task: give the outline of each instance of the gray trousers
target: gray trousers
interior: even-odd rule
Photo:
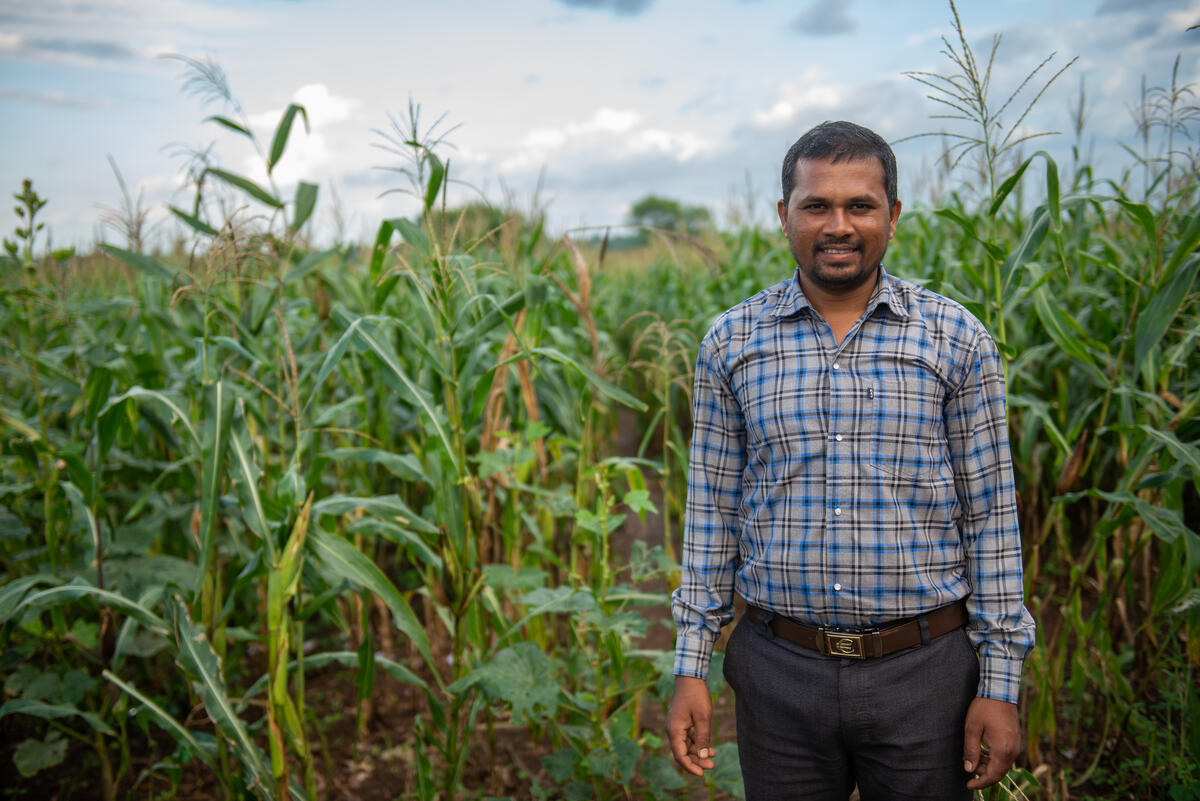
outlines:
[[[960,801],[972,798],[962,758],[966,709],[977,693],[978,659],[962,628],[923,644],[882,658],[858,660],[825,656],[774,636],[769,628],[746,617],[737,624],[725,650],[724,675],[735,693],[739,755],[748,801],[791,801],[795,798],[846,801],[857,783],[862,801]]]

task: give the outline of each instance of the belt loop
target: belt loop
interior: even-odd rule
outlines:
[[[754,607],[754,614],[750,616],[753,622],[765,638],[772,640],[777,636],[772,622],[775,615],[773,611],[760,607]]]
[[[917,620],[920,632],[921,642],[921,646],[928,646],[931,640],[930,628],[927,615],[921,615]]]

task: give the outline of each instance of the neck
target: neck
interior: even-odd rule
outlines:
[[[849,317],[856,321],[864,312],[881,274],[878,266],[870,278],[852,289],[829,289],[816,284],[807,279],[801,271],[797,271],[800,287],[815,310],[827,320]]]

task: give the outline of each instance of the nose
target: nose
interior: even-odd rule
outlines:
[[[825,221],[824,232],[827,236],[836,237],[844,237],[852,234],[853,230],[850,224],[849,217],[845,210],[840,208],[832,208],[827,215]]]

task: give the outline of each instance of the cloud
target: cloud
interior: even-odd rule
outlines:
[[[38,93],[4,88],[0,88],[0,102],[32,103],[40,105],[62,108],[87,109],[98,109],[109,108],[111,104],[103,102],[90,98],[71,96],[61,92],[53,91],[47,91]]]
[[[28,36],[16,34],[0,34],[0,54],[12,58],[90,64],[101,62],[127,62],[139,57],[136,52],[123,44],[113,40]]]
[[[808,36],[833,36],[851,33],[857,28],[857,22],[847,14],[851,0],[813,0],[790,24],[795,32]]]
[[[798,119],[812,116],[812,112],[826,114],[840,107],[852,91],[849,87],[833,81],[818,67],[808,67],[802,72],[799,81],[785,81],[779,88],[775,102],[765,109],[754,111],[751,115],[752,126],[764,129],[775,129],[793,126]]]
[[[324,83],[306,84],[295,91],[292,100],[305,108],[310,125],[315,129],[347,120],[361,101],[355,98],[337,96],[331,92]],[[273,128],[280,120],[285,109],[282,107],[248,115],[248,119],[252,126]]]
[[[134,51],[124,45],[114,41],[55,38],[29,38],[22,41],[22,46],[34,52],[43,52],[51,54],[76,55],[99,60],[127,60],[135,57]]]
[[[641,116],[635,111],[606,108],[599,108],[589,120],[568,123],[557,127],[540,127],[529,131],[514,152],[498,161],[497,169],[504,174],[537,170],[553,158],[556,164],[592,162],[604,164],[649,154],[666,156],[675,163],[683,163],[711,150],[714,146],[709,140],[692,131],[672,131],[659,128],[639,127]]]
[[[574,8],[580,8],[609,10],[618,15],[625,16],[632,16],[642,13],[647,10],[654,0],[558,0],[564,5]]]
[[[339,124],[353,120],[355,110],[362,102],[356,98],[335,95],[323,82],[301,86],[293,93],[292,101],[305,107],[310,129],[306,134],[302,120],[298,119],[293,122],[285,156],[272,174],[283,185],[299,180],[311,180],[331,176],[344,167],[341,163],[345,148],[340,144],[346,140],[337,130]],[[247,120],[263,142],[270,138],[283,115],[285,109],[281,107],[247,115]],[[256,155],[245,159],[244,168],[258,178],[266,177],[260,160]]]
[[[1104,0],[1096,11],[1097,15],[1127,12],[1142,12],[1153,6],[1162,6],[1173,4],[1178,0]]]

